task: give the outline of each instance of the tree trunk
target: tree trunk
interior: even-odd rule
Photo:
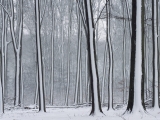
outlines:
[[[145,44],[145,62],[146,60],[145,65],[145,74],[146,88],[146,100],[150,99],[149,98],[149,29],[147,25],[145,26],[146,28],[147,33],[146,31]],[[149,18],[148,17],[147,13],[145,13],[145,19]],[[147,5],[147,11],[149,9]],[[147,0],[146,3],[147,4],[148,4]]]
[[[3,93],[2,80],[1,82],[2,78],[2,73],[1,69],[0,70],[0,114],[3,114],[4,112],[4,108],[3,97]],[[2,59],[1,55],[2,56],[1,50],[0,52],[0,68],[1,68],[2,64],[2,60],[1,59]]]
[[[106,1],[107,5],[106,9],[107,15],[107,20],[106,25],[107,23],[106,27],[107,25],[107,34],[106,38],[108,42],[108,46],[109,58],[109,69],[108,84],[108,111],[113,110],[113,53],[111,40],[110,31],[110,1]]]
[[[126,104],[127,100],[127,87],[126,72],[126,21],[124,18],[123,23],[123,103]],[[123,2],[122,5],[124,5],[123,11],[123,15],[125,18],[125,6]]]
[[[132,37],[131,60],[131,64],[130,81],[129,98],[127,109],[128,112],[137,113],[144,113],[144,106],[142,104],[142,97],[141,93],[142,93],[141,89],[142,81],[142,62],[142,13],[141,15],[142,11],[141,5],[142,7],[142,1],[140,0],[132,0]]]
[[[5,80],[3,80],[4,78],[4,73],[3,69],[4,71],[3,67],[4,63],[3,62],[3,56],[4,58],[2,51],[3,47],[3,43],[2,46],[0,47],[2,47],[0,51],[0,69],[1,67],[0,72],[0,114],[3,114],[4,112],[4,107],[3,94],[4,96],[3,91],[3,87],[4,87],[2,82]],[[1,9],[2,17],[2,44],[4,40],[4,34],[5,30],[4,32],[5,28],[4,30],[5,26],[4,27],[5,23],[4,18],[5,20],[4,15],[4,11],[5,10]],[[1,0],[1,4],[2,2],[2,0]]]
[[[157,5],[157,0],[152,0],[152,28],[153,44],[153,106],[154,110],[158,110],[159,108],[159,99],[158,86],[159,88],[158,81],[158,40],[157,27],[158,29],[157,24],[157,7],[158,3]]]
[[[101,93],[101,102],[103,105],[104,101],[104,95],[105,87],[106,73],[107,59],[107,48],[108,42],[106,38],[105,48],[104,55],[104,60],[103,71],[102,84],[101,90],[102,88]]]
[[[20,18],[19,22],[18,20],[18,24],[19,26],[17,27],[18,33],[17,31],[18,36],[17,34],[18,37],[16,37],[15,33],[16,33],[14,29],[14,5],[13,0],[11,0],[11,16],[8,17],[10,17],[9,21],[10,19],[10,27],[11,33],[13,44],[15,55],[16,68],[14,69],[16,70],[15,75],[15,96],[14,105],[16,106],[20,106],[20,84],[21,72],[20,68],[21,70],[21,56],[22,46],[22,42],[23,26],[23,2],[22,0],[18,2],[20,3],[19,7],[20,5],[20,10],[16,13],[19,14]]]
[[[16,91],[15,96],[15,106],[20,106],[20,84],[21,74],[20,76],[21,72],[21,55],[19,50],[17,50],[16,55],[16,77],[15,75],[16,79],[15,86],[16,84],[15,93]]]
[[[76,80],[76,84],[75,95],[75,99],[74,104],[76,105],[78,102],[78,92],[80,96],[81,90],[80,92],[80,88],[81,84],[80,86],[81,81],[80,77],[81,79],[81,40],[82,42],[81,33],[81,28],[82,30],[81,25],[81,18],[79,13],[78,20],[78,43],[77,58],[77,67]]]
[[[36,41],[37,53],[37,57],[38,67],[37,65],[38,69],[38,85],[39,101],[39,111],[46,112],[45,104],[45,100],[44,87],[43,72],[43,68],[42,55],[41,42],[40,27],[40,7],[39,0],[35,0],[35,11],[36,19],[35,17],[36,21]]]
[[[67,59],[67,87],[66,92],[65,105],[68,106],[68,99],[69,95],[70,81],[70,44],[71,40],[72,28],[72,5],[73,7],[72,3],[73,4],[71,0],[69,0],[69,3],[68,8],[69,6],[68,10],[69,16],[68,15],[69,20],[68,35],[68,43],[67,50],[68,54]]]
[[[90,115],[94,115],[101,114],[102,112],[100,100],[99,85],[99,80],[97,68],[96,59],[95,42],[95,33],[94,22],[93,18],[92,9],[91,0],[86,0],[88,1],[84,1],[84,6],[86,11],[85,15],[86,13],[86,23],[88,30],[87,42],[88,48],[88,55],[90,67],[91,86],[92,98],[92,109]]]
[[[53,105],[53,88],[54,84],[53,86],[54,82],[54,46],[55,34],[54,36],[55,32],[55,23],[56,25],[55,21],[56,23],[55,18],[55,9],[53,3],[52,4],[52,29],[51,36],[52,34],[51,39],[51,43],[52,41],[51,47],[52,51],[51,52],[51,81],[50,96],[50,105]]]

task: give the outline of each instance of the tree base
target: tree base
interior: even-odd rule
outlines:
[[[143,115],[147,113],[144,109],[134,109],[131,111],[126,110],[123,115],[131,115],[129,114],[134,115]]]
[[[91,111],[90,116],[98,116],[102,117],[106,115],[102,112],[98,111],[93,111],[95,112],[92,112]]]

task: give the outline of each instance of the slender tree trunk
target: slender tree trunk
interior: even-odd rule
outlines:
[[[20,84],[21,72],[20,68],[21,70],[21,56],[22,46],[22,42],[23,26],[23,1],[19,1],[20,5],[20,10],[16,13],[19,14],[20,18],[18,25],[20,25],[16,28],[18,28],[18,33],[17,31],[18,37],[18,38],[16,37],[14,27],[14,7],[13,0],[11,0],[11,16],[8,17],[10,17],[9,21],[10,19],[10,27],[11,33],[13,44],[14,49],[15,53],[15,58],[16,66],[15,70],[16,68],[15,77],[15,96],[14,105],[16,106],[20,106]]]
[[[21,64],[21,107],[24,108],[24,87],[23,74],[23,68]]]
[[[159,99],[158,86],[159,88],[158,81],[158,40],[157,42],[158,38],[158,36],[157,27],[158,29],[157,24],[157,4],[158,6],[157,2],[158,4],[157,0],[152,0],[152,24],[153,30],[152,28],[153,43],[153,107],[156,111],[156,108],[158,111],[159,107]]]
[[[4,112],[4,108],[3,95],[3,91],[2,80],[1,82],[2,78],[2,72],[0,68],[0,113],[1,114],[5,113]],[[2,66],[2,59],[1,61],[2,57],[0,57],[0,67]],[[2,56],[1,50],[0,52],[0,56]]]
[[[148,51],[149,47],[149,29],[147,25],[144,27],[146,27],[146,31],[145,44],[145,62],[146,60],[145,65],[145,72],[146,86],[146,100],[149,99],[149,49]],[[146,12],[145,15],[145,19],[148,19],[148,16]],[[148,10],[149,9],[147,5],[147,9],[145,10]],[[146,5],[148,3],[146,0]]]
[[[79,102],[81,105],[83,102],[83,91],[82,78],[82,55],[79,56],[81,56],[80,59],[80,73],[79,80],[80,78],[79,83],[80,81],[79,86],[79,99],[80,97]],[[82,39],[81,37],[80,39]],[[81,52],[80,51],[80,53],[81,53]]]
[[[5,55],[4,51],[5,47],[4,43],[5,41],[5,31],[6,33],[5,26],[5,13],[2,7],[1,11],[2,17],[2,33],[1,46],[1,57],[0,55],[1,59],[1,80],[3,81],[1,81],[3,92],[2,96],[3,94],[4,96],[4,89],[5,75]],[[2,2],[2,0],[1,0],[1,4]]]
[[[36,109],[38,97],[38,68],[36,64],[37,69],[36,67],[36,86],[35,97],[34,101],[35,109]]]
[[[89,67],[88,54],[88,50],[86,50],[86,63],[85,61],[86,67],[86,101],[89,105],[91,102],[91,87],[89,73]]]
[[[103,105],[104,101],[104,97],[105,87],[106,73],[107,59],[107,48],[108,42],[106,38],[105,48],[104,55],[104,59],[103,72],[102,83],[102,87],[100,88],[102,88],[101,92],[102,90],[101,95],[101,102]]]
[[[107,15],[107,20],[106,25],[107,23],[106,27],[107,25],[107,38],[106,38],[108,42],[109,59],[109,69],[108,84],[108,110],[113,110],[113,52],[111,40],[110,31],[110,1],[106,1],[106,2],[108,6],[106,7]]]
[[[5,63],[4,67],[5,65],[4,72],[5,70],[4,75],[4,79],[7,80],[7,56],[8,46],[10,42],[11,44],[11,41],[7,41],[7,37],[8,25],[8,17],[6,14],[5,19],[5,35],[4,42],[5,46],[4,47],[4,57],[5,55],[4,60],[4,65]],[[3,95],[5,91],[4,89],[5,85],[5,80],[3,83]],[[7,6],[6,8],[8,8]]]
[[[141,5],[142,3],[141,8],[141,32],[142,30],[141,37],[142,41],[141,45],[143,46],[141,46],[142,52],[142,64],[141,62],[142,66],[141,64],[142,68],[142,72],[141,87],[141,96],[142,106],[144,106],[143,108],[146,110],[145,107],[144,99],[145,91],[145,86],[144,88],[146,80],[145,79],[145,74],[146,76],[145,71],[145,22],[144,24],[145,16],[145,5],[144,0],[142,0]]]
[[[55,9],[53,3],[52,4],[52,31],[51,35],[52,33],[51,40],[52,43],[51,46],[52,44],[51,49],[52,49],[51,56],[51,82],[50,97],[50,104],[53,105],[53,88],[54,84],[53,86],[54,82],[54,46],[55,34],[54,36],[55,32]]]
[[[124,18],[123,23],[123,103],[125,104],[127,101],[126,96],[127,98],[127,87],[126,72],[126,21]],[[125,18],[125,6],[123,9],[123,15]]]
[[[0,69],[1,67],[0,72],[0,114],[3,114],[4,112],[4,107],[3,94],[4,96],[3,91],[3,86],[4,88],[3,83],[3,78],[4,74],[3,67],[3,61],[2,63],[3,59],[3,54],[2,50],[3,48],[3,43],[1,47],[2,47],[2,49],[0,51]],[[4,31],[5,33],[4,28],[5,28],[4,25],[5,25],[4,18],[5,20],[4,15],[4,11],[5,10],[1,9],[2,17],[2,39],[0,40],[4,41]],[[2,2],[2,0],[1,0],[1,4]]]
[[[70,81],[70,44],[71,40],[72,28],[72,5],[73,7],[72,3],[73,4],[71,0],[69,0],[69,6],[68,4],[69,9],[68,7],[69,17],[68,16],[69,20],[68,35],[68,49],[67,47],[68,51],[67,49],[68,54],[67,59],[67,89],[65,101],[65,105],[68,106],[68,99],[69,95]]]
[[[81,25],[81,18],[79,13],[78,20],[78,42],[77,57],[77,66],[76,81],[75,96],[74,104],[76,105],[78,102],[79,104],[78,95],[80,95],[81,92],[80,89],[81,78],[80,80],[81,76],[81,39],[82,41],[81,34],[81,28],[82,30]]]
[[[39,101],[39,111],[47,112],[46,111],[45,104],[45,100],[44,87],[43,72],[43,65],[42,56],[41,41],[40,28],[41,24],[40,23],[40,7],[39,0],[35,0],[35,7],[36,23],[36,38],[37,54],[38,70],[38,85]]]

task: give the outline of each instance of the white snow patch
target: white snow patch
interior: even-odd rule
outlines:
[[[5,120],[160,120],[160,112],[156,112],[152,110],[148,110],[148,114],[138,115],[129,114],[121,115],[124,113],[125,109],[125,106],[124,108],[120,110],[116,110],[111,112],[110,110],[108,113],[107,108],[103,108],[104,114],[106,115],[102,116],[89,116],[89,115],[91,108],[89,107],[85,107],[81,108],[48,108],[46,113],[42,112],[37,112],[39,111],[34,109],[26,110],[19,109],[15,110],[8,110],[4,112],[6,113],[1,116],[0,115],[0,119]]]

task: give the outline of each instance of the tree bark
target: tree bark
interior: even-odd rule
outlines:
[[[152,105],[155,111],[157,109],[158,111],[159,107],[159,95],[158,91],[159,93],[158,88],[159,87],[158,80],[158,35],[157,28],[158,30],[157,24],[158,20],[157,22],[157,9],[158,11],[157,6],[158,6],[157,2],[158,4],[157,0],[152,0],[152,29],[153,45],[153,101]]]
[[[131,58],[131,65],[130,80],[129,97],[129,99],[127,109],[126,111],[134,113],[144,113],[144,107],[142,101],[142,85],[142,70],[143,66],[142,61],[142,9],[141,7],[143,2],[138,0],[132,0],[132,38]]]
[[[41,24],[40,23],[40,5],[39,0],[35,0],[35,13],[36,17],[35,15],[36,23],[36,41],[37,53],[37,57],[38,67],[37,65],[38,69],[38,85],[39,101],[39,111],[46,112],[45,104],[45,100],[44,87],[43,72],[43,68],[42,53],[41,41],[40,28]]]
[[[107,5],[106,9],[107,13],[107,20],[106,25],[107,23],[106,27],[107,25],[107,38],[106,38],[108,42],[108,46],[109,58],[109,69],[108,84],[108,111],[113,110],[113,52],[111,40],[110,29],[110,1],[106,1]]]
[[[99,83],[99,79],[98,75],[96,59],[95,42],[95,32],[93,16],[92,9],[91,0],[86,0],[88,1],[84,1],[84,5],[86,12],[85,10],[86,14],[85,12],[86,18],[86,23],[88,30],[87,39],[88,51],[88,55],[90,67],[91,86],[92,98],[92,109],[90,115],[94,115],[101,114],[102,112],[100,100]]]

